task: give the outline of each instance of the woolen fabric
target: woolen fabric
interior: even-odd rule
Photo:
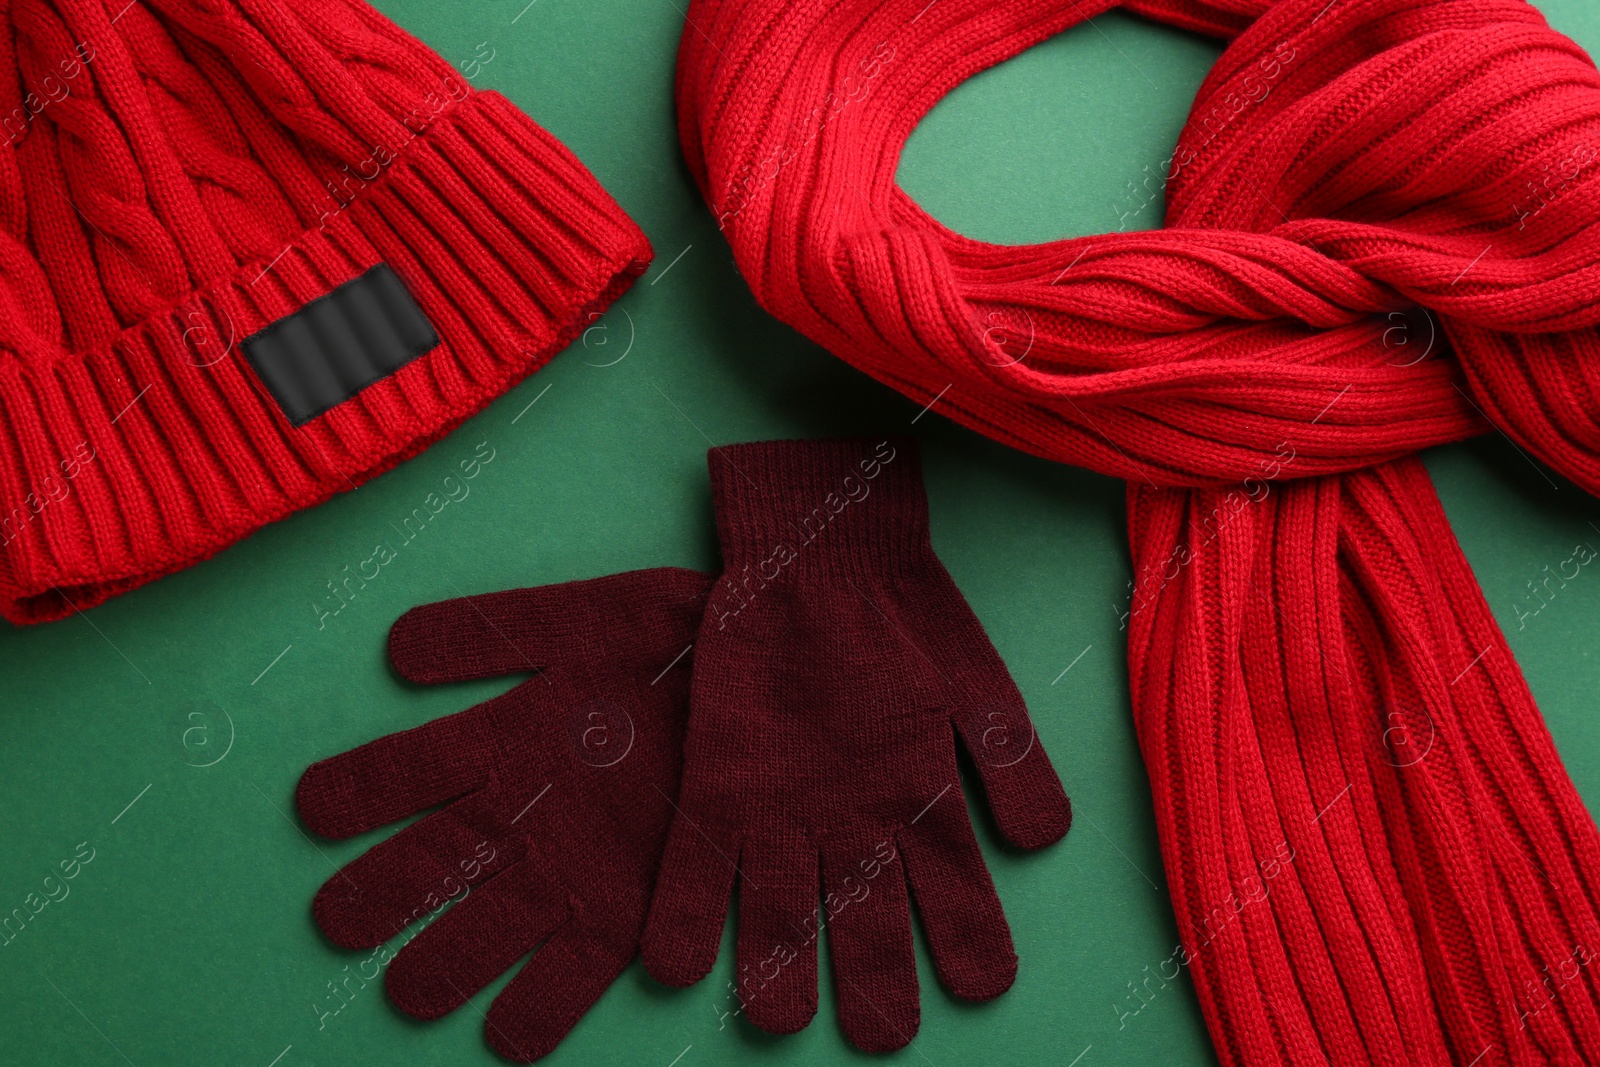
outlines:
[[[538,672],[507,692],[461,712],[382,738],[313,764],[300,780],[295,799],[305,825],[325,837],[348,838],[442,805],[341,868],[318,890],[311,911],[325,936],[345,948],[372,948],[404,938],[362,961],[383,968],[389,999],[412,1016],[429,1020],[449,1013],[533,952],[484,1013],[485,1037],[500,1054],[523,1063],[549,1054],[635,958],[677,791],[689,694],[689,652],[711,577],[683,569],[657,568],[556,585],[464,597],[414,608],[396,621],[389,638],[389,657],[403,678],[429,684]]]
[[[1163,178],[1167,228],[1007,247],[962,237],[932,219],[894,181],[902,146],[918,120],[964,78],[1116,5],[1112,0],[694,0],[681,41],[676,95],[684,156],[759,303],[780,319],[920,404],[1027,452],[1126,478],[1134,579],[1126,617],[1131,692],[1180,939],[1162,980],[1190,973],[1219,1056],[1225,1064],[1600,1064],[1600,835],[1569,778],[1414,451],[1495,429],[1590,492],[1600,487],[1600,187],[1593,163],[1600,132],[1600,75],[1587,55],[1521,0],[1136,0],[1128,9],[1231,42],[1202,86]]]
[[[476,90],[458,69],[358,0],[14,0],[0,18],[0,343],[0,615],[20,624],[59,618],[209,556],[265,524],[351,488],[417,453],[566,347],[649,263],[649,242],[570,152],[498,93]],[[438,344],[385,377],[355,373],[343,384],[353,396],[300,425],[291,422],[240,350],[246,339],[382,263],[392,269],[438,335]]]
[[[776,441],[713,448],[708,457],[723,564],[697,635],[683,781],[641,949],[644,966],[665,983],[684,986],[705,978],[717,959],[734,884],[738,893],[737,977],[729,1007],[763,1030],[788,1034],[809,1025],[818,1008],[818,943],[827,931],[841,1030],[862,1050],[889,1051],[911,1043],[921,1022],[910,904],[914,901],[937,974],[952,994],[967,1000],[989,1000],[1010,988],[1019,968],[1010,930],[971,825],[958,771],[958,745],[970,755],[1000,833],[1012,844],[1035,849],[1060,839],[1068,831],[1072,810],[1017,688],[975,615],[932,550],[916,442],[898,437],[874,440]]]

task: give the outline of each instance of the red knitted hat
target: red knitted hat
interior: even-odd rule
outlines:
[[[1,24],[11,45],[0,46],[0,420],[0,614],[17,623],[53,620],[206,557],[265,524],[374,476],[424,448],[557,353],[648,265],[647,239],[569,151],[497,93],[475,91],[453,67],[358,0],[13,0]]]

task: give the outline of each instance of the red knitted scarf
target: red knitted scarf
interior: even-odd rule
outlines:
[[[1495,428],[1591,492],[1600,489],[1600,197],[1592,145],[1600,142],[1600,78],[1590,59],[1522,0],[1136,0],[1130,10],[1232,41],[1202,87],[1168,169],[1166,228],[1007,248],[965,238],[932,220],[894,182],[900,150],[914,125],[961,80],[1115,4],[1112,0],[695,0],[681,43],[678,91],[680,134],[688,162],[758,299],[770,312],[863,370],[967,425],[1029,452],[1126,478],[1135,590],[1128,621],[1131,690],[1183,952],[1224,1064],[1600,1064],[1600,837],[1569,779],[1414,451]],[[1394,344],[1403,314],[1441,331],[1434,350]]]

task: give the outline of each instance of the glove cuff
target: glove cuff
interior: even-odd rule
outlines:
[[[789,567],[875,573],[928,550],[927,503],[920,476],[919,450],[913,438],[898,437],[815,441],[774,441],[718,447],[707,456],[726,575],[736,574],[748,566],[767,582]]]

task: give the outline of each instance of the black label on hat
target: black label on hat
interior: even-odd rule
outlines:
[[[293,426],[303,424],[391,374],[440,343],[438,335],[401,280],[387,264],[381,262],[362,275],[343,284],[261,329],[242,343],[242,350]]]

